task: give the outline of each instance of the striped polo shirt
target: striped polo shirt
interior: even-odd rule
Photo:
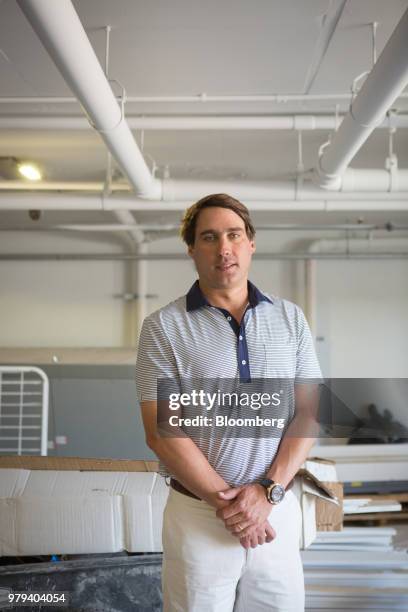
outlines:
[[[137,396],[139,401],[157,400],[157,380],[166,378],[175,380],[188,379],[237,379],[243,384],[260,379],[321,379],[321,372],[316,356],[310,331],[302,310],[296,305],[284,299],[267,295],[248,282],[248,304],[241,322],[237,322],[227,310],[209,304],[196,281],[188,293],[148,316],[143,323],[139,343],[136,371]],[[281,437],[247,437],[215,436],[211,427],[203,427],[190,435],[217,473],[232,487],[260,480],[268,470],[278,450]],[[164,476],[170,475],[165,466],[160,464],[160,473]]]

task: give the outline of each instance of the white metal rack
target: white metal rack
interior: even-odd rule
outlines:
[[[39,368],[30,366],[0,366],[0,452],[7,454],[32,454],[47,455],[48,421],[49,387],[49,380],[44,371]]]

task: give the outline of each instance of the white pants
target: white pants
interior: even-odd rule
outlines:
[[[276,537],[272,542],[245,550],[237,538],[227,531],[222,520],[216,517],[214,509],[205,502],[191,498],[170,488],[168,500],[164,512],[163,535],[163,588],[164,612],[304,612],[304,588],[303,571],[299,549],[299,539],[301,524],[301,510],[297,499],[291,491],[287,492],[283,501],[272,508],[269,520],[276,532]]]

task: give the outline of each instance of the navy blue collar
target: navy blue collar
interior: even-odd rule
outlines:
[[[210,306],[210,305],[199,287],[199,281],[197,280],[192,286],[186,296],[186,306],[187,312],[193,311],[205,306]],[[248,282],[248,289],[249,303],[252,308],[256,307],[261,301],[266,301],[272,304],[272,300],[261,292],[258,288],[249,281]]]

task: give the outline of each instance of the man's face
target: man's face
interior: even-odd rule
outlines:
[[[232,288],[246,283],[252,256],[255,250],[254,241],[249,239],[246,233],[244,221],[232,210],[219,207],[210,207],[202,210],[199,214],[196,225],[194,245],[188,248],[188,252],[194,261],[200,280],[204,286],[215,289]]]

